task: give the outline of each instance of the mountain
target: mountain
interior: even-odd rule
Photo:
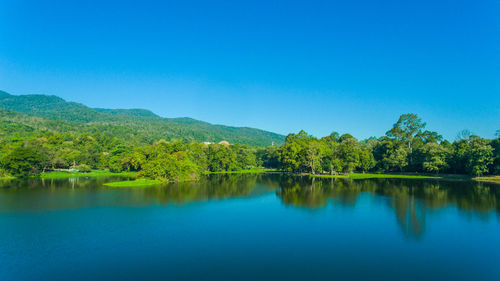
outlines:
[[[0,109],[1,124],[0,129],[4,130],[17,128],[30,131],[27,127],[38,130],[48,130],[62,132],[101,133],[113,136],[131,142],[142,144],[148,144],[160,139],[171,140],[179,139],[202,142],[206,141],[215,142],[225,140],[231,143],[237,143],[255,146],[267,146],[273,143],[278,144],[284,143],[284,136],[282,135],[254,128],[217,125],[189,118],[163,118],[148,110],[142,109],[113,109],[91,108],[79,103],[66,101],[60,97],[45,95],[12,95],[0,90]]]

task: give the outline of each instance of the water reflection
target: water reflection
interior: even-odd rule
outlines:
[[[426,218],[433,213],[439,215],[440,210],[455,206],[461,215],[486,220],[496,217],[500,219],[500,186],[490,183],[426,180],[380,179],[360,180],[322,179],[283,175],[264,175],[236,174],[234,175],[215,175],[204,178],[198,182],[172,184],[142,188],[122,188],[118,189],[103,187],[103,183],[116,180],[116,178],[88,178],[53,180],[43,180],[37,179],[0,181],[0,212],[52,210],[57,209],[72,209],[88,207],[165,205],[173,204],[180,205],[195,202],[242,197],[249,197],[275,193],[277,197],[283,204],[297,208],[312,209],[324,208],[330,204],[338,207],[355,209],[362,195],[370,195],[378,208],[387,208],[393,211],[398,224],[406,237],[421,238],[426,228]]]
[[[197,182],[175,183],[142,188],[111,188],[102,185],[111,181],[123,180],[123,178],[98,178],[94,177],[84,178],[46,180],[40,179],[35,179],[0,181],[0,211],[22,211],[52,209],[72,209],[88,207],[113,206],[136,206],[178,204],[201,201],[215,200],[238,197],[249,197],[271,192],[278,188],[278,182],[267,176],[247,174],[238,174],[234,175],[215,175],[203,178]]]
[[[270,180],[270,178],[261,175],[247,174],[236,174],[232,175],[215,175],[204,178],[197,182],[173,183],[167,185],[154,188],[148,188],[144,189],[145,196],[153,199],[159,204],[180,204],[192,202],[211,200],[217,200],[230,198],[255,196],[270,192],[274,190],[278,187],[278,182]]]
[[[500,186],[494,184],[464,181],[409,180],[399,179],[376,179],[358,180],[328,179],[312,179],[304,177],[296,178],[285,177],[281,179],[280,184],[281,188],[276,191],[276,195],[281,198],[283,203],[291,206],[315,209],[327,206],[329,203],[346,207],[355,207],[360,195],[366,193],[376,196],[382,196],[388,199],[381,201],[394,211],[399,225],[406,236],[416,238],[421,237],[424,232],[426,223],[426,216],[430,213],[451,206],[457,207],[462,215],[472,216],[485,220],[495,215],[500,219]]]

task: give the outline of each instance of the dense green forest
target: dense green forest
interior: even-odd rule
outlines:
[[[85,172],[95,169],[109,170],[113,172],[136,171],[140,177],[173,181],[196,180],[201,174],[209,172],[234,171],[259,167],[279,169],[287,172],[336,175],[357,172],[439,173],[479,175],[500,174],[500,133],[492,140],[482,138],[467,131],[460,132],[453,144],[437,133],[425,130],[426,125],[416,114],[403,114],[384,136],[359,141],[350,134],[341,135],[335,132],[326,137],[316,138],[303,131],[296,134],[289,134],[280,146],[280,136],[260,130],[217,126],[190,119],[180,119],[172,122],[144,110],[121,110],[91,109],[79,104],[66,102],[56,97],[42,96],[14,96],[1,92],[0,98],[0,137],[0,177],[11,176],[32,176],[52,170],[73,168]],[[220,140],[237,140],[231,144],[203,144],[200,140]],[[279,145],[260,146],[266,139]],[[199,123],[207,125],[206,130],[199,129]]]
[[[497,138],[492,140],[486,139],[476,136],[465,130],[459,133],[456,139],[452,144],[437,133],[425,130],[426,124],[415,114],[404,114],[383,137],[359,141],[350,134],[339,135],[335,132],[325,137],[318,139],[302,131],[297,134],[291,134],[286,137],[285,144],[280,147],[268,147],[262,158],[265,166],[278,168],[292,172],[319,174],[326,173],[330,174],[358,172],[403,172],[468,174],[476,176],[500,173],[500,131],[497,131]]]
[[[39,130],[63,133],[70,132],[76,134],[104,134],[135,145],[146,145],[162,139],[169,141],[178,140],[185,140],[191,142],[216,142],[225,141],[255,146],[267,146],[273,144],[283,144],[285,136],[253,128],[215,125],[189,118],[163,118],[150,111],[142,109],[107,109],[91,108],[75,102],[68,102],[56,96],[36,95],[13,95],[0,91],[0,114],[2,130],[9,130],[21,128],[23,133],[27,130]]]

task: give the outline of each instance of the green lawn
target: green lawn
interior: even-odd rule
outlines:
[[[210,172],[206,172],[205,174],[238,174],[255,173],[259,173],[276,172],[280,172],[279,170],[271,169],[247,169],[247,170],[229,171]]]
[[[113,187],[141,187],[155,185],[161,184],[162,182],[158,180],[142,179],[136,179],[138,180],[122,181],[105,183],[104,185],[106,186]]]
[[[497,176],[492,176],[476,177],[472,179],[478,181],[492,182],[496,183],[500,183],[500,176],[496,175]]]
[[[347,176],[341,175],[334,176],[336,175],[309,175],[313,177],[326,178],[339,178],[360,179],[381,178],[396,178],[417,179],[440,179],[443,177],[439,176],[415,175],[393,174],[373,174],[365,173],[367,174],[357,173],[351,173]]]
[[[136,176],[137,172],[126,172],[114,173],[109,171],[99,170],[93,170],[93,171],[86,173],[78,172],[54,171],[40,174],[40,178],[49,179],[67,178],[84,177],[107,176],[123,176],[132,177]]]

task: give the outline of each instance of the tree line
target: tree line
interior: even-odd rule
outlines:
[[[12,175],[19,177],[34,176],[47,171],[72,168],[81,172],[88,172],[92,169],[108,170],[112,172],[133,171],[139,172],[139,176],[170,181],[177,181],[196,180],[203,172],[235,171],[261,166],[256,157],[256,148],[238,144],[232,145],[207,145],[195,142],[191,143],[179,140],[170,142],[163,140],[157,141],[150,145],[142,146],[135,146],[124,143],[115,138],[99,134],[85,134],[81,135],[50,133],[44,133],[38,136],[30,138],[14,138],[6,143],[2,142],[0,176]]]
[[[93,169],[106,169],[113,172],[136,171],[143,177],[173,181],[195,180],[202,174],[207,172],[234,171],[258,167],[273,168],[295,173],[332,174],[359,172],[396,172],[449,173],[479,175],[500,173],[500,136],[492,140],[481,138],[466,131],[462,132],[452,144],[436,132],[425,130],[425,123],[415,114],[403,114],[386,135],[379,138],[374,137],[359,141],[349,133],[341,135],[335,132],[326,137],[316,138],[303,131],[287,135],[284,145],[262,148],[236,144],[231,145],[213,144],[207,145],[186,140],[166,141],[160,139],[148,145],[140,145],[98,132],[92,133],[58,132],[43,130],[37,130],[28,134],[16,134],[16,129],[6,130],[1,134],[0,151],[0,176],[32,176],[51,170],[73,168],[83,172]]]
[[[318,139],[302,131],[297,134],[289,134],[286,138],[285,144],[280,147],[268,147],[264,156],[264,164],[270,167],[280,168],[290,172],[319,174],[324,173],[332,174],[359,172],[404,172],[468,174],[478,176],[486,174],[500,174],[500,133],[497,132],[497,138],[492,140],[482,138],[474,135],[467,131],[461,131],[452,144],[436,132],[425,130],[426,124],[415,114],[403,114],[384,137],[376,138],[372,137],[365,140],[359,141],[350,134],[339,135],[335,132],[325,137]]]

